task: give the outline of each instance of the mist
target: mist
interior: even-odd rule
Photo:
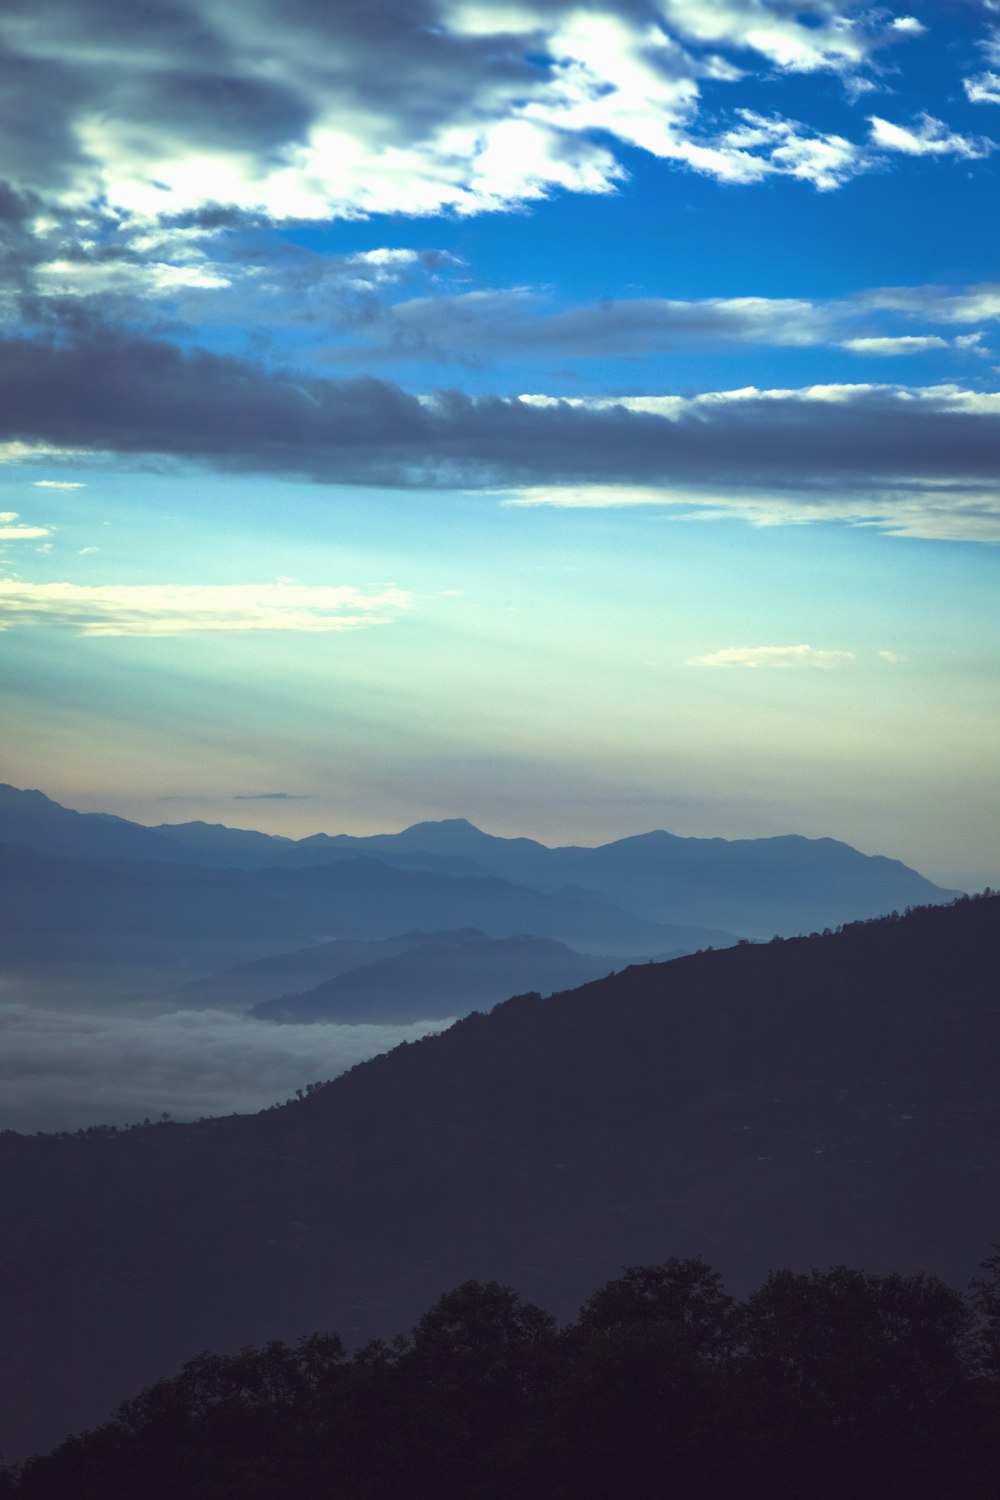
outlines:
[[[0,1128],[26,1132],[72,1130],[97,1124],[124,1125],[168,1115],[180,1121],[236,1112],[254,1112],[285,1100],[308,1082],[326,1080],[379,1053],[447,1027],[449,1020],[397,1026],[314,1024],[307,1027],[281,1026],[215,1010],[181,1010],[157,1016],[85,1013],[45,1010],[15,1002],[0,1003]]]

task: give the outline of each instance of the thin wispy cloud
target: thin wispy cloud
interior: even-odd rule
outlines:
[[[351,631],[386,623],[412,603],[410,596],[397,588],[369,594],[351,587],[319,587],[285,584],[212,585],[114,585],[92,586],[69,583],[34,583],[0,578],[0,629],[44,625],[69,629],[82,636],[170,636],[217,632],[282,631],[321,633]]]
[[[942,337],[934,335],[915,336],[860,337],[842,341],[842,347],[856,353],[880,356],[899,356],[939,349],[951,348],[950,342]]]
[[[1000,290],[990,286],[949,292],[938,287],[873,290],[848,298],[814,301],[802,298],[735,297],[688,300],[657,298],[611,298],[553,312],[546,307],[546,294],[529,287],[466,291],[444,288],[432,295],[395,301],[369,300],[360,316],[357,309],[344,309],[340,329],[348,341],[329,346],[329,360],[360,362],[415,360],[482,365],[493,359],[522,359],[536,355],[591,359],[632,358],[659,352],[736,347],[840,347],[853,352],[892,357],[934,351],[967,352],[982,339],[982,333],[951,338],[935,332],[909,333],[904,322],[915,318],[945,324],[995,321],[1000,315]],[[891,325],[882,333],[867,331],[878,317]],[[330,315],[329,331],[338,327],[336,314]]]
[[[293,793],[285,791],[272,791],[255,793],[233,794],[231,800],[246,801],[291,801],[310,800],[309,794]]]
[[[0,540],[10,541],[38,539],[50,536],[50,528],[30,525],[21,522],[17,512],[3,510],[0,514]]]
[[[62,491],[71,491],[86,488],[86,483],[78,481],[40,480],[31,481],[34,487]]]
[[[953,156],[973,160],[988,156],[996,147],[996,142],[984,137],[971,138],[950,130],[944,122],[928,114],[923,114],[915,126],[902,126],[877,116],[870,117],[871,137],[874,144],[881,149],[913,156]]]
[[[690,659],[688,665],[711,667],[739,667],[752,669],[787,668],[813,668],[828,669],[846,666],[855,660],[854,653],[840,650],[816,649],[807,644],[787,646],[730,647]]]
[[[975,103],[1000,104],[1000,74],[988,70],[968,78],[963,81],[964,90],[970,102]]]

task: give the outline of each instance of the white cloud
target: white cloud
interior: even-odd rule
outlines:
[[[49,480],[37,480],[32,482],[33,486],[41,488],[65,491],[70,491],[87,487],[84,482],[63,481]]]
[[[860,308],[899,311],[929,320],[947,323],[985,322],[1000,319],[1000,284],[986,283],[955,292],[937,287],[892,287],[876,289],[862,294],[856,299]]]
[[[956,478],[950,482],[912,481],[872,484],[865,494],[820,493],[792,485],[769,489],[758,486],[686,488],[671,486],[587,485],[540,485],[502,492],[502,504],[518,507],[542,506],[563,509],[596,509],[656,506],[666,508],[677,521],[713,521],[737,518],[754,527],[792,526],[831,522],[879,530],[896,537],[970,542],[1000,545],[1000,497],[995,488],[978,489]]]
[[[881,659],[891,665],[901,664],[907,662],[907,657],[888,649],[878,650],[877,654]]]
[[[866,166],[865,152],[842,136],[812,132],[797,122],[775,117],[765,117],[748,110],[738,110],[743,123],[725,133],[721,139],[722,153],[731,153],[734,180],[756,180],[770,172],[795,177],[809,182],[820,191],[828,191],[839,187]],[[727,176],[720,162],[716,175]],[[746,168],[746,176],[736,170],[740,163]]]
[[[256,1111],[283,1101],[308,1082],[324,1080],[394,1046],[442,1029],[447,1023],[422,1022],[407,1026],[276,1025],[216,1011],[184,1011],[158,1016],[67,1014],[16,1004],[17,982],[8,980],[0,1010],[0,1127],[25,1131],[70,1129],[101,1123],[125,1124],[167,1113],[182,1121],[208,1115]]]
[[[943,122],[923,112],[918,128],[909,128],[897,125],[878,116],[870,116],[871,136],[876,147],[915,156],[954,155],[968,159],[977,159],[987,156],[995,147],[995,143],[985,138],[970,138],[951,131]]]
[[[823,69],[844,71],[864,63],[873,45],[873,34],[860,24],[852,22],[832,6],[814,7],[810,14],[815,25],[803,25],[792,7],[771,8],[744,0],[716,0],[710,5],[701,0],[661,0],[662,12],[669,23],[694,42],[750,48],[788,72],[811,72]]]
[[[312,633],[348,631],[389,622],[394,612],[410,607],[411,596],[396,588],[368,595],[354,588],[277,584],[220,585],[117,585],[89,586],[64,582],[40,584],[0,578],[0,630],[16,626],[45,624],[72,629],[84,636],[167,636],[207,632],[292,631]]]
[[[786,646],[731,647],[691,659],[687,664],[714,667],[736,666],[754,669],[761,668],[794,668],[807,667],[827,669],[846,665],[855,659],[853,653],[844,651],[815,649],[806,644]]]
[[[100,549],[96,546],[87,546],[78,550],[78,555],[83,556],[98,553]]]
[[[273,220],[354,217],[376,213],[481,212],[545,196],[554,190],[610,192],[624,173],[614,148],[630,145],[729,182],[789,174],[823,187],[835,186],[863,164],[856,147],[797,122],[772,120],[755,142],[727,140],[725,127],[698,128],[702,88],[712,84],[714,119],[724,104],[716,85],[730,85],[738,103],[740,82],[752,69],[775,78],[825,70],[853,80],[883,46],[895,45],[920,28],[912,17],[890,20],[875,8],[855,18],[833,0],[806,8],[749,0],[640,0],[629,4],[528,0],[518,6],[436,0],[379,11],[349,6],[299,7],[292,19],[277,0],[172,0],[161,26],[123,28],[105,0],[78,0],[60,28],[28,13],[0,17],[0,40],[26,78],[37,79],[9,144],[15,183],[51,191],[36,224],[51,226],[55,204],[92,217],[96,203],[147,225],[147,254],[161,251],[156,221],[219,203]],[[168,258],[146,268],[150,291],[217,285],[224,270],[173,257],[181,241],[173,235]],[[88,279],[129,277],[128,270],[58,259],[43,274],[72,292]],[[71,70],[73,89],[58,89],[64,70]],[[197,36],[200,67],[192,65],[192,36]]]
[[[79,458],[83,455],[81,450],[61,445],[43,442],[27,442],[17,439],[0,440],[0,464],[15,464],[35,462],[48,459]],[[93,451],[89,450],[86,457],[93,457]]]
[[[231,286],[231,279],[221,269],[203,265],[176,265],[154,262],[141,264],[118,260],[99,261],[57,260],[38,265],[35,270],[42,294],[58,296],[83,296],[108,293],[150,296],[168,295],[183,290],[214,290]]]
[[[921,336],[863,337],[849,339],[842,342],[842,347],[856,353],[887,356],[904,355],[923,352],[934,349],[945,349],[951,347],[948,340],[936,335],[925,335]]]
[[[0,540],[23,540],[38,539],[51,535],[51,528],[45,527],[31,526],[20,523],[18,513],[11,511],[0,512]]]
[[[1000,104],[1000,75],[991,71],[984,72],[964,80],[963,84],[966,95],[971,103],[983,103]]]

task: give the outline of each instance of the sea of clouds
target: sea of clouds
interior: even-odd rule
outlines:
[[[451,1022],[420,1022],[404,1026],[318,1024],[298,1026],[269,1023],[215,1010],[182,1010],[154,1016],[50,1010],[15,1002],[0,1003],[0,1128],[25,1132],[69,1130],[103,1123],[120,1125],[169,1115],[176,1120],[259,1110],[287,1099],[307,1083],[328,1079],[377,1054],[444,1028]]]

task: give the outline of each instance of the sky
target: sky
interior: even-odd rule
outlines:
[[[1000,276],[996,263],[1000,145],[1000,3],[970,0],[883,6],[816,0],[397,1],[389,8],[262,0],[7,0],[0,13],[0,780],[152,824],[197,818],[288,833],[390,831],[422,818],[464,816],[493,832],[588,844],[660,826],[687,836],[826,835],[902,859],[950,887],[1000,883]]]

